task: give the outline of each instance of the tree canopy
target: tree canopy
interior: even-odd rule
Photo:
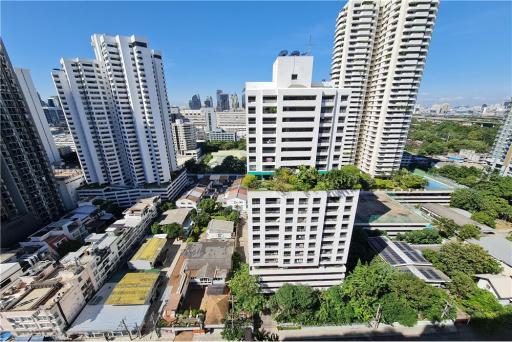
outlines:
[[[421,229],[423,230],[409,231],[403,234],[399,233],[396,238],[401,241],[405,241],[412,244],[438,244],[442,242],[442,238],[439,233],[438,229]]]

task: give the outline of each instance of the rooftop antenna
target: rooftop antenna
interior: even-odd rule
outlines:
[[[312,51],[312,47],[313,45],[312,40],[312,36],[310,32],[309,37],[307,45],[307,55],[311,55]]]

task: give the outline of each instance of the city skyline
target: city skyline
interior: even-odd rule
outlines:
[[[115,4],[109,3],[96,4],[93,11],[80,2],[62,6],[58,3],[32,3],[4,2],[2,8],[2,35],[15,66],[22,66],[31,70],[35,85],[43,98],[55,95],[50,75],[51,69],[59,67],[59,59],[78,56],[88,58],[94,57],[87,45],[80,42],[97,32],[115,34],[144,36],[152,45],[159,47],[166,62],[164,71],[169,84],[168,95],[172,105],[186,105],[191,96],[197,93],[203,98],[215,95],[216,89],[222,89],[227,93],[241,93],[246,79],[261,80],[271,78],[267,67],[282,49],[308,51],[315,57],[314,80],[329,79],[332,50],[333,27],[338,13],[345,1],[315,2],[314,6],[309,2],[281,3],[214,2],[201,4],[203,9],[194,25],[180,24],[197,3],[166,2],[149,4],[142,9],[135,3],[124,4],[116,18],[105,18]],[[421,105],[448,102],[453,105],[477,105],[485,103],[502,103],[512,91],[510,60],[512,56],[511,2],[445,2],[441,4],[427,62],[417,101]],[[50,15],[58,18],[62,25],[43,25],[42,21]],[[268,23],[277,25],[263,25],[256,30],[257,18],[264,14]],[[173,25],[164,25],[166,14],[173,17]],[[216,32],[215,39],[208,38],[204,32]],[[492,46],[501,46],[502,53],[495,53]],[[32,38],[60,36],[59,40]],[[85,15],[78,18],[73,14],[78,10]],[[81,18],[87,18],[88,23],[80,23]],[[485,25],[473,25],[477,22],[485,22]],[[66,26],[66,30],[58,30],[62,26]],[[204,55],[210,56],[205,63]],[[206,43],[193,44],[199,40]],[[215,19],[215,28],[211,27]]]

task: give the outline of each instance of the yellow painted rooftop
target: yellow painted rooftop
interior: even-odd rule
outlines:
[[[139,249],[132,258],[131,260],[143,260],[151,262],[154,262],[160,253],[161,250],[164,246],[167,240],[163,238],[149,238]]]
[[[106,302],[107,305],[141,305],[146,303],[151,293],[159,274],[150,272],[144,273],[139,273],[135,272],[133,273],[127,273],[116,286],[108,298]]]

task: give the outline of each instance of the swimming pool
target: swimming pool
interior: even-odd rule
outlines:
[[[446,190],[451,188],[445,184],[432,179],[427,177],[424,178],[428,181],[428,185],[426,186],[426,190]]]

